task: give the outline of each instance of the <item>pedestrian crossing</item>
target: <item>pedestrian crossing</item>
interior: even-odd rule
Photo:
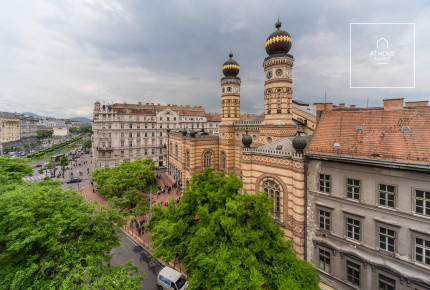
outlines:
[[[44,180],[45,176],[45,174],[36,174],[38,175],[28,176],[23,177],[23,180],[29,182],[35,182]]]

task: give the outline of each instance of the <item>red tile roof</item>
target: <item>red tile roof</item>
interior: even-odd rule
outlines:
[[[421,107],[419,108],[407,108],[391,110],[385,110],[380,108],[337,110],[325,112],[319,124],[307,153],[345,156],[417,163],[430,163],[430,107]],[[401,131],[404,126],[409,126],[411,131]],[[334,143],[338,143],[341,147],[335,147]],[[362,130],[357,130],[358,125],[362,127]]]

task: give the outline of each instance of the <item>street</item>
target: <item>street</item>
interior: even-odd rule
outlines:
[[[122,264],[130,260],[138,267],[141,273],[145,273],[146,277],[142,284],[141,289],[146,289],[153,290],[157,289],[156,283],[156,279],[158,272],[164,267],[157,261],[153,262],[150,257],[145,250],[131,239],[125,234],[122,231],[120,234],[120,239],[123,247],[116,248],[111,251],[113,255],[111,262],[112,265]]]

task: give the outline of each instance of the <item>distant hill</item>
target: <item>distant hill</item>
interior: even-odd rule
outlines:
[[[71,118],[68,120],[74,121],[86,123],[91,123],[92,121],[91,119],[84,117],[73,117],[75,118]]]
[[[69,120],[74,121],[86,123],[91,123],[92,121],[92,119],[84,117],[72,117],[74,118],[69,118]],[[37,118],[49,118],[51,117],[41,116],[34,113],[29,112],[25,112],[23,113],[19,113],[21,114],[31,116]],[[66,119],[68,118],[63,118]],[[57,119],[59,119],[58,117]]]

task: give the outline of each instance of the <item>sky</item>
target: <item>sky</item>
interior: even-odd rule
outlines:
[[[260,113],[264,107],[264,81],[263,60],[267,56],[264,46],[267,37],[274,31],[278,15],[284,29],[291,35],[293,42],[290,52],[295,59],[293,71],[293,99],[312,103],[325,101],[361,107],[382,105],[382,99],[403,98],[407,101],[430,100],[430,3],[426,1],[306,1],[295,1],[173,0],[156,1],[138,0],[60,0],[45,1],[1,0],[0,5],[0,111],[37,113],[41,115],[67,118],[80,116],[91,117],[94,102],[154,103],[203,106],[207,112],[220,112],[221,94],[220,80],[223,76],[221,68],[231,49],[240,66],[241,90],[241,112]],[[369,68],[369,45],[375,45],[375,38],[384,35],[367,27],[350,35],[350,23],[415,23],[415,37],[411,36],[409,29],[386,32],[397,54],[389,65],[394,68],[382,78],[373,77],[371,69],[379,68],[375,65]],[[398,83],[409,88],[351,88],[351,79],[362,86],[366,86],[365,78],[384,81],[391,87]],[[415,57],[415,68],[411,65]]]

